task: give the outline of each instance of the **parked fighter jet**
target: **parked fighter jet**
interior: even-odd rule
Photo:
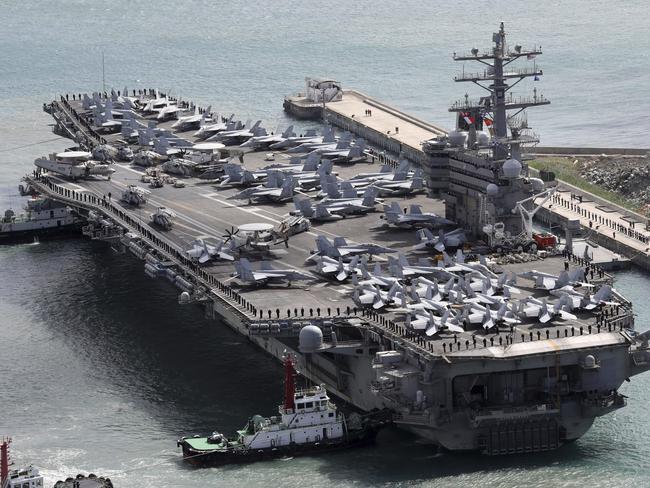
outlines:
[[[307,258],[306,262],[314,261],[317,256],[326,256],[337,259],[359,255],[366,254],[372,257],[374,255],[397,252],[395,250],[382,246],[371,243],[353,244],[348,244],[344,237],[334,237],[333,245],[323,234],[316,237],[317,251]]]
[[[252,269],[250,261],[245,258],[241,258],[235,265],[236,271],[233,275],[241,281],[259,286],[264,286],[271,283],[285,283],[290,287],[293,281],[299,281],[310,280],[311,276],[292,269],[277,269],[273,268],[271,263],[267,261],[262,261],[259,270],[255,271]]]
[[[409,209],[402,212],[398,202],[393,201],[390,205],[384,205],[384,215],[380,216],[387,223],[384,225],[392,225],[399,228],[420,228],[424,227],[431,228],[453,225],[455,223],[434,213],[423,213],[421,209],[421,205],[410,205]]]
[[[224,143],[228,145],[238,145],[246,141],[252,137],[262,135],[266,135],[266,131],[261,126],[261,120],[259,120],[254,124],[240,129],[220,131],[206,139],[208,141],[216,141]]]
[[[274,150],[278,150],[297,146],[303,143],[312,142],[322,142],[323,138],[326,134],[332,134],[331,127],[328,126],[323,129],[323,136],[318,136],[316,129],[308,129],[305,133],[298,136],[290,136],[283,140],[270,145],[269,148]]]
[[[211,137],[216,134],[223,131],[229,131],[243,129],[244,125],[239,122],[233,122],[234,114],[232,114],[229,118],[224,121],[218,122],[202,123],[197,131],[192,135],[199,140],[204,140]]]
[[[583,268],[577,268],[569,272],[563,270],[559,276],[533,270],[519,273],[519,276],[531,280],[535,282],[535,287],[550,290],[561,288],[567,285],[590,285],[582,283],[585,277]]]
[[[322,204],[318,204],[313,208],[309,199],[300,199],[294,196],[294,203],[296,210],[295,214],[299,214],[313,221],[321,222],[338,220],[343,218],[343,215],[331,213],[326,205]]]
[[[260,186],[252,188],[247,188],[227,199],[248,200],[250,204],[253,201],[267,201],[276,203],[288,201],[292,199],[294,195],[295,181],[290,177],[285,178],[283,181],[278,177],[276,173],[272,173],[267,182],[267,186]]]
[[[403,292],[400,285],[396,283],[388,292],[382,291],[379,287],[373,286],[361,286],[355,287],[352,297],[353,302],[360,307],[366,307],[370,306],[377,311],[391,304],[395,303],[395,301],[400,300]]]
[[[601,305],[614,305],[619,302],[613,301],[609,301],[613,294],[612,286],[604,284],[592,295],[588,292],[585,294],[581,293],[570,285],[566,285],[560,288],[550,290],[550,294],[559,297],[567,296],[570,300],[570,309],[577,309],[592,310]]]
[[[454,333],[460,333],[464,331],[463,327],[461,326],[457,316],[453,314],[450,310],[446,310],[441,317],[439,317],[430,312],[426,315],[418,314],[415,315],[415,319],[411,319],[411,315],[407,315],[406,327],[416,330],[424,330],[427,336],[432,336],[442,331],[448,331]]]
[[[285,131],[280,134],[263,135],[253,136],[239,146],[242,147],[250,147],[256,150],[260,150],[273,144],[281,143],[288,139],[297,136],[293,131],[293,125],[290,125]]]
[[[190,257],[198,260],[199,263],[203,264],[212,259],[216,259],[233,261],[234,257],[230,254],[230,250],[224,247],[224,241],[218,239],[215,245],[208,244],[202,239],[196,239],[191,244],[192,248],[186,250],[186,254]]]
[[[439,252],[441,252],[448,248],[456,248],[461,246],[467,240],[464,231],[459,228],[446,233],[441,230],[437,236],[434,236],[429,229],[424,228],[417,231],[416,235],[418,239],[419,243],[414,246],[414,249],[432,248]]]
[[[199,107],[195,106],[194,114],[186,116],[179,117],[177,121],[172,124],[171,128],[181,132],[190,130],[197,129],[203,124],[212,120],[211,115],[211,106],[208,106],[203,113],[199,113]]]
[[[559,318],[563,320],[577,320],[576,316],[564,310],[565,306],[570,306],[572,300],[567,296],[563,296],[558,301],[550,306],[545,299],[540,300],[533,297],[527,297],[519,302],[519,307],[517,311],[518,315],[524,318],[537,318],[540,323],[547,323],[555,318]]]
[[[328,277],[332,277],[341,282],[346,280],[351,276],[356,276],[356,269],[359,259],[357,255],[348,263],[344,263],[340,257],[338,260],[325,256],[316,258],[317,272]]]

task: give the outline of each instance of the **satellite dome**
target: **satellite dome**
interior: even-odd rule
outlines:
[[[538,193],[543,191],[545,187],[544,183],[541,179],[537,178],[530,178],[530,181],[532,185],[534,191]]]
[[[185,291],[183,291],[180,295],[179,299],[179,303],[183,304],[187,304],[190,302],[190,298],[191,298],[189,293]]]
[[[455,130],[449,132],[448,136],[451,146],[456,147],[461,147],[465,145],[467,138],[467,132]]]
[[[505,161],[502,166],[502,169],[504,177],[509,179],[518,178],[521,172],[522,168],[522,164],[517,160],[512,158]]]
[[[584,359],[584,367],[590,369],[595,368],[596,366],[596,360],[594,356],[592,355],[587,355]]]
[[[498,186],[492,183],[491,183],[487,185],[486,190],[488,196],[493,197],[498,195],[499,191],[499,190]]]
[[[476,135],[476,139],[479,146],[486,146],[488,145],[490,141],[490,137],[488,133],[484,131],[477,131]]]
[[[314,352],[322,348],[323,342],[323,334],[320,328],[314,325],[309,325],[302,328],[299,333],[299,350],[304,353]]]

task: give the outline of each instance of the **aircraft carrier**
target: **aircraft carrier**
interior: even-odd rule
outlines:
[[[627,399],[617,391],[625,380],[650,368],[647,336],[635,334],[632,304],[610,287],[608,277],[579,256],[540,252],[494,255],[475,260],[478,239],[489,249],[498,235],[514,239],[531,231],[527,226],[536,206],[535,195],[545,198],[554,192],[547,182],[530,178],[521,146],[537,142],[522,113],[508,115],[508,111],[549,103],[544,97],[514,98],[508,91],[521,80],[543,74],[537,67],[516,70],[511,63],[541,56],[541,48],[508,47],[503,26],[493,36],[493,48],[454,56],[456,60],[481,62],[486,70],[456,78],[482,85],[488,95],[474,102],[467,97],[452,106],[457,128],[449,133],[438,129],[418,148],[400,143],[401,155],[410,159],[410,171],[400,164],[400,155],[379,148],[383,136],[391,148],[397,140],[430,130],[414,119],[391,134],[377,132],[367,157],[346,157],[341,149],[309,150],[335,162],[336,184],[364,173],[377,173],[385,162],[394,181],[414,181],[421,170],[429,176],[429,192],[383,190],[381,203],[436,213],[456,222],[467,239],[455,240],[434,228],[431,238],[410,228],[395,227],[380,218],[381,212],[367,212],[321,222],[294,214],[294,203],[233,196],[243,190],[224,183],[219,167],[242,163],[252,175],[271,164],[301,166],[309,157],[286,148],[253,150],[240,142],[262,136],[258,126],[234,124],[234,119],[148,90],[68,95],[43,106],[55,118],[56,130],[76,140],[76,155],[40,158],[26,182],[38,192],[66,203],[89,219],[83,233],[141,258],[149,276],[167,279],[180,289],[179,303],[204,305],[208,317],[218,318],[279,359],[287,350],[296,354],[300,372],[361,410],[391,409],[395,424],[449,450],[476,450],[492,455],[550,450],[583,436],[595,419],[624,406]],[[243,262],[231,243],[237,242],[237,228],[246,223],[257,229],[241,250],[261,281],[253,286],[242,271],[234,278],[231,257]],[[332,250],[334,273],[305,262],[315,254],[318,236],[347,238],[347,250]],[[392,251],[355,261],[362,267],[350,269],[347,258],[370,249],[369,242]],[[236,135],[204,141],[202,131],[209,121]],[[365,113],[369,124],[395,115],[378,104]],[[316,203],[315,188],[292,187],[294,197]],[[342,148],[361,147],[365,143],[358,138]],[[271,284],[270,276],[278,269],[280,285]],[[278,195],[278,186],[267,185],[265,193]],[[182,119],[193,129],[179,131]],[[335,147],[350,137],[341,133]]]

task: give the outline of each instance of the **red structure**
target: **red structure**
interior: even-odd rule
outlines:
[[[295,407],[294,394],[295,396],[295,377],[294,360],[290,354],[286,354],[284,359],[285,373],[285,391],[284,408],[293,410]]]
[[[0,486],[4,486],[9,474],[9,445],[11,442],[11,438],[3,438],[2,443],[0,446]]]

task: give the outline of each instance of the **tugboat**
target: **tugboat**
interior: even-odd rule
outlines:
[[[61,237],[68,234],[80,231],[84,222],[74,214],[71,208],[60,202],[42,197],[36,197],[29,200],[25,206],[25,213],[17,216],[13,210],[7,208],[0,223],[0,244],[10,243],[31,242],[35,240]]]
[[[370,444],[374,441],[379,428],[384,424],[380,421],[355,415],[346,418],[330,400],[324,385],[316,386],[306,389],[295,390],[295,379],[294,359],[287,355],[284,360],[285,372],[285,396],[284,403],[278,407],[280,415],[268,418],[257,415],[250,418],[244,428],[238,431],[236,436],[229,438],[217,432],[208,437],[184,437],[178,440],[177,445],[182,447],[184,459],[193,464],[203,466],[215,466],[236,463],[251,462],[289,456],[306,455]]]
[[[11,465],[9,453],[9,447],[11,443],[11,438],[3,438],[0,444],[0,488],[43,488],[44,484],[44,478],[40,474],[38,469],[32,466],[22,469],[8,469]],[[92,473],[87,476],[79,474],[74,478],[70,477],[63,481],[57,481],[53,488],[114,488],[110,478],[98,477]]]
[[[10,463],[9,460],[9,446],[11,442],[11,438],[3,438],[0,447],[0,487],[5,488],[42,488],[44,480],[37,468],[30,466],[24,469],[19,469],[9,470]]]

